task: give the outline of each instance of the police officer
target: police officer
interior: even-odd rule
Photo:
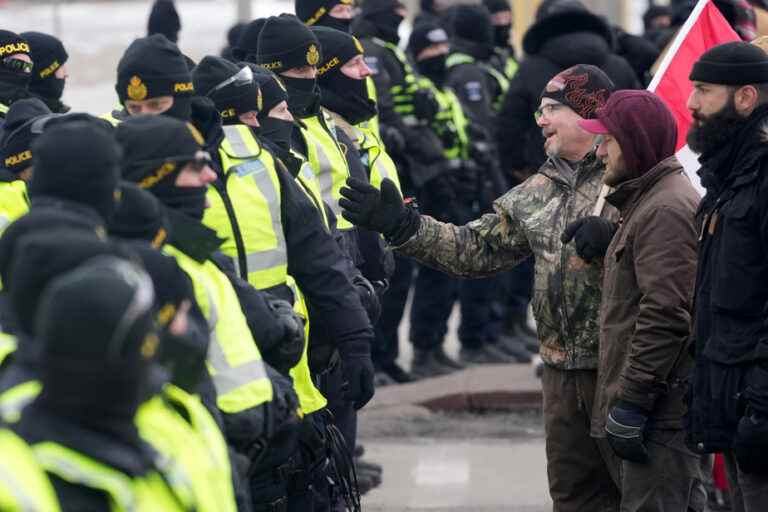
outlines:
[[[9,108],[13,102],[29,96],[28,85],[32,75],[33,63],[31,56],[31,50],[28,42],[17,34],[6,30],[0,30],[0,130]]]
[[[483,4],[488,10],[491,15],[491,20],[494,31],[494,53],[491,57],[490,62],[497,70],[503,73],[508,80],[511,80],[517,71],[518,67],[518,63],[515,57],[515,52],[511,41],[514,16],[509,0],[483,0]]]
[[[32,75],[29,85],[29,92],[34,96],[42,100],[53,113],[67,113],[71,108],[64,104],[61,100],[68,76],[68,53],[59,39],[51,35],[39,32],[22,32],[21,37],[27,40],[30,46],[31,54],[34,64]]]
[[[32,512],[40,512],[47,511],[56,512],[60,510],[58,500],[49,479],[37,462],[29,446],[23,440],[10,430],[3,428],[0,432],[0,449],[5,456],[0,463],[0,509],[11,511],[28,510]]]
[[[11,222],[25,213],[29,207],[26,183],[31,179],[32,163],[32,155],[31,144],[38,134],[33,129],[34,122],[41,116],[50,115],[50,111],[40,100],[31,98],[18,101],[13,104],[9,110],[5,126],[6,132],[0,144],[0,160],[3,164],[0,168],[0,231]]]
[[[186,499],[188,490],[179,482],[171,483],[159,467],[155,453],[139,436],[134,417],[149,382],[158,337],[153,330],[153,289],[148,276],[137,267],[116,257],[88,261],[80,268],[60,276],[49,285],[43,297],[37,317],[41,347],[41,393],[24,411],[14,430],[31,446],[36,460],[48,475],[63,510],[104,510],[114,506],[139,510],[194,510],[197,506]]]
[[[304,23],[308,26],[320,26],[332,28],[344,32],[349,32],[354,15],[354,0],[294,0],[296,16]]]
[[[194,93],[190,72],[185,58],[176,45],[160,34],[137,39],[131,43],[119,61],[117,69],[117,82],[115,88],[122,108],[103,116],[115,124],[131,115],[148,114],[162,114],[186,121],[191,117],[191,98]]]

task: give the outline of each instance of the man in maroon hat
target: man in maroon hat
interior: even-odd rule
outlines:
[[[623,512],[704,510],[706,500],[698,457],[685,446],[683,394],[694,362],[689,352],[692,294],[696,271],[697,232],[693,218],[700,198],[674,155],[677,136],[676,121],[661,99],[647,91],[616,91],[594,118],[577,121],[582,130],[602,136],[596,155],[605,165],[604,183],[615,188],[606,200],[620,211],[622,221],[617,225],[601,217],[585,217],[569,225],[562,236],[565,243],[573,239],[580,257],[586,247],[602,245],[613,235],[605,256],[600,323],[598,378],[590,435],[607,440],[621,461],[620,482]]]

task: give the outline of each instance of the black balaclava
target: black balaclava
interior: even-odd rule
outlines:
[[[213,101],[221,117],[223,124],[241,124],[238,116],[250,112],[261,112],[261,92],[256,81],[252,78],[249,83],[243,80],[232,82],[213,91],[221,84],[239,74],[245,65],[238,65],[220,57],[206,56],[193,71],[193,83],[198,94],[207,96]]]
[[[386,41],[396,45],[399,43],[400,39],[398,29],[404,18],[395,11],[399,8],[404,8],[403,4],[398,0],[367,0],[363,6],[361,17],[374,25],[379,36]]]
[[[169,222],[165,213],[157,199],[150,193],[131,182],[123,181],[120,184],[120,203],[108,226],[108,231],[110,236],[128,239],[139,239],[148,241],[152,246],[158,249],[167,241],[169,234]]]
[[[32,143],[39,134],[32,131],[36,120],[51,113],[47,106],[40,100],[36,98],[29,98],[14,102],[8,110],[3,128],[5,133],[0,141],[0,166],[17,175],[32,164]]]
[[[366,79],[359,80],[353,79],[345,75],[341,69],[345,63],[359,55],[363,55],[364,50],[360,42],[353,36],[347,33],[327,27],[313,27],[312,30],[318,39],[323,50],[323,59],[318,66],[318,80],[321,90],[321,102],[322,106],[340,115],[350,124],[355,125],[368,120],[377,115],[376,103],[368,97]]]
[[[41,32],[25,32],[20,35],[30,43],[31,55],[34,65],[32,76],[29,85],[29,92],[43,100],[52,111],[58,113],[65,113],[71,108],[61,102],[66,80],[55,77],[57,70],[67,62],[68,55],[61,41],[55,37]]]
[[[176,43],[178,40],[178,34],[181,29],[181,22],[178,13],[172,0],[156,0],[151,10],[148,21],[148,27],[147,34],[150,36],[154,34],[161,34],[166,37],[169,41]]]
[[[278,74],[293,68],[298,68],[306,66],[317,66],[322,60],[320,45],[315,35],[296,16],[285,14],[267,19],[259,35],[256,63]],[[289,97],[288,101],[290,109],[294,116],[301,118],[307,117],[317,114],[319,107],[320,91],[316,80],[281,76],[282,81],[286,86]]]
[[[185,121],[190,120],[191,108],[190,98],[195,94],[188,62],[176,45],[159,33],[145,38],[136,39],[126,50],[118,64],[116,90],[122,105],[129,99],[139,101],[164,96],[173,96],[174,102],[170,109],[161,114]]]
[[[413,30],[409,39],[408,49],[413,57],[418,71],[432,81],[440,88],[444,85],[446,77],[446,65],[447,53],[445,54],[418,60],[418,55],[425,49],[433,45],[446,44],[449,42],[448,36],[445,30],[439,24],[429,21],[417,25]]]
[[[175,182],[183,167],[194,158],[196,153],[201,150],[204,143],[202,136],[193,125],[165,116],[135,116],[119,124],[116,130],[116,138],[124,152],[123,166],[123,179],[135,183],[141,188],[149,191],[164,205],[199,221],[203,218],[205,206],[207,187],[177,187]]]
[[[5,30],[0,30],[0,101],[9,104],[18,99],[28,97],[28,85],[31,79],[32,72],[31,67],[15,60],[12,65],[4,62],[4,59],[15,54],[25,54],[31,56],[31,49],[29,43],[17,34],[13,32]]]
[[[32,145],[34,173],[28,187],[29,195],[33,202],[36,196],[47,196],[66,200],[88,206],[97,212],[105,222],[109,221],[116,207],[117,189],[122,152],[115,140],[111,127],[107,122],[84,114],[68,114],[58,119],[53,119]],[[67,121],[68,116],[73,120]]]
[[[254,69],[254,76],[262,91],[263,107],[258,116],[261,127],[260,136],[273,143],[284,154],[290,153],[291,145],[291,137],[295,124],[294,122],[270,117],[269,112],[276,106],[283,102],[288,100],[288,93],[280,78],[264,68]]]
[[[512,24],[506,24],[504,25],[493,25],[495,45],[500,48],[510,48],[510,38],[512,30]],[[511,11],[512,9],[508,0],[483,0],[483,4],[492,15],[500,12]]]
[[[352,19],[341,19],[333,17],[328,13],[337,5],[353,5],[355,0],[295,0],[295,6],[296,16],[307,25],[311,27],[315,27],[322,26],[342,31],[348,33],[351,25]]]
[[[135,264],[113,256],[99,256],[85,261],[76,269],[59,276],[48,285],[41,300],[36,322],[42,348],[40,378],[43,388],[33,405],[86,428],[119,436],[124,439],[139,440],[134,418],[139,407],[147,398],[151,372],[160,340],[155,330],[153,309],[154,293],[151,281],[145,272]]]
[[[453,35],[458,39],[468,43],[471,47],[472,56],[478,59],[483,60],[487,59],[493,52],[495,45],[494,29],[491,20],[489,11],[483,5],[461,5],[456,8],[453,25]]]

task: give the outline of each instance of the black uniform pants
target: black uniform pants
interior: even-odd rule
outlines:
[[[372,348],[372,358],[375,365],[379,368],[394,363],[399,355],[399,345],[398,328],[403,316],[413,277],[414,262],[407,258],[401,257],[395,254],[395,271],[390,280],[389,288],[382,298],[382,309],[380,318],[375,327],[375,342]]]

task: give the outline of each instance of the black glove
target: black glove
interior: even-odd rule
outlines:
[[[395,184],[390,180],[385,178],[382,182],[380,191],[365,181],[351,177],[347,179],[346,186],[341,188],[340,192],[343,197],[338,201],[343,210],[341,215],[353,224],[363,228],[388,235],[398,230],[406,215],[406,209],[402,198]]]
[[[404,153],[406,146],[406,140],[402,133],[396,128],[386,125],[380,125],[380,134],[386,149],[389,154],[398,155]]]
[[[439,111],[439,105],[432,91],[428,89],[419,89],[413,93],[413,103],[414,113],[417,118],[428,123],[432,122]]]
[[[371,282],[362,275],[353,276],[352,282],[356,289],[360,298],[361,302],[367,313],[370,321],[372,325],[375,325],[379,318],[381,313],[381,304],[376,290]]]
[[[374,369],[370,352],[370,343],[366,340],[348,341],[339,345],[338,349],[341,357],[342,371],[345,379],[346,397],[353,402],[356,410],[361,409],[373,396],[375,391],[374,382]]]
[[[648,463],[649,455],[644,443],[644,432],[647,421],[647,413],[639,407],[623,400],[619,400],[609,413],[605,429],[607,434],[607,440],[618,457],[636,463]]]
[[[601,217],[595,216],[588,216],[570,223],[565,229],[561,237],[561,242],[566,244],[575,238],[576,253],[589,264],[594,258],[603,258],[617,229],[617,224]]]
[[[283,375],[288,375],[289,370],[299,363],[304,351],[305,339],[304,321],[294,310],[289,302],[279,299],[269,299],[267,302],[276,323],[282,330],[282,337],[280,341],[264,353],[264,359],[275,369]]]
[[[766,455],[768,451],[768,416],[749,407],[739,422],[737,433],[734,443],[734,451],[739,467],[744,473],[753,474],[768,474],[768,459]]]

